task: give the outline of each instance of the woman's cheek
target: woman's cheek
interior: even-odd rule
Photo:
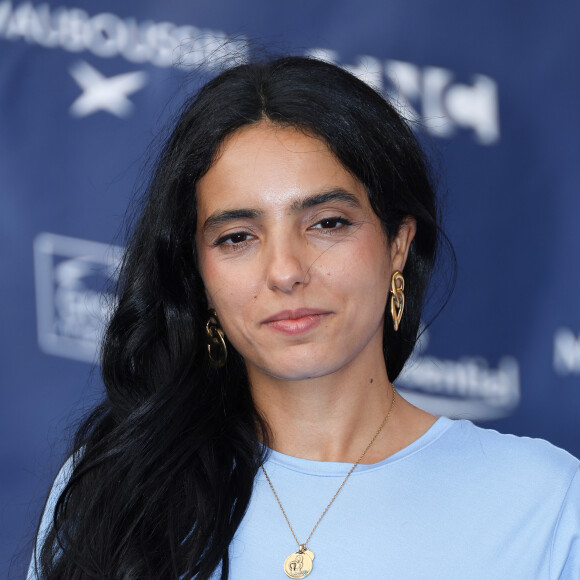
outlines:
[[[211,306],[218,308],[219,297],[228,286],[227,269],[211,256],[203,255],[200,259],[200,271],[208,297]]]

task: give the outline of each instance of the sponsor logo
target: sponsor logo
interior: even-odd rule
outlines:
[[[371,56],[360,56],[355,65],[342,65],[348,70],[380,92],[387,94],[405,117],[412,122],[417,122],[431,134],[438,137],[451,137],[460,129],[471,130],[477,142],[483,145],[492,145],[500,139],[500,131],[498,93],[497,83],[490,77],[479,74],[473,75],[470,84],[459,83],[454,80],[455,75],[452,71],[444,68],[431,66],[421,67],[412,63],[394,60],[383,61]],[[339,57],[336,52],[324,49],[313,49],[308,52],[317,58],[339,64]]]
[[[41,350],[49,354],[92,363],[96,360],[104,323],[113,303],[113,296],[105,290],[119,265],[122,249],[100,243],[48,233],[41,233],[34,240],[35,287],[36,291],[38,344]]]
[[[127,116],[132,112],[134,105],[129,99],[129,95],[141,89],[146,83],[147,75],[142,71],[131,72],[117,75],[108,78],[103,75],[95,68],[83,61],[79,61],[70,68],[71,75],[84,92],[74,101],[70,108],[71,115],[78,117],[84,117],[101,110],[121,118]]]
[[[63,7],[53,8],[46,3],[34,5],[30,2],[24,2],[14,7],[10,1],[2,1],[0,5],[0,37],[13,41],[21,39],[48,48],[60,48],[70,52],[88,51],[99,57],[108,58],[120,56],[132,63],[149,63],[161,67],[177,66],[183,68],[198,66],[213,68],[234,54],[241,57],[248,52],[246,41],[242,37],[230,38],[223,32],[197,28],[190,25],[179,25],[169,22],[137,21],[134,17],[123,18],[111,13],[101,13],[91,16],[83,9]]]
[[[181,68],[202,67],[214,69],[234,58],[239,62],[247,60],[250,46],[243,37],[228,37],[224,32],[197,28],[191,25],[178,25],[170,22],[138,21],[133,17],[124,18],[108,12],[91,15],[79,8],[53,8],[46,4],[34,5],[27,1],[14,7],[10,1],[0,1],[0,38],[14,41],[22,40],[48,48],[60,48],[70,52],[88,51],[101,58],[122,57],[132,63],[149,63],[156,66]],[[500,140],[500,127],[497,83],[489,76],[474,74],[468,83],[457,82],[452,70],[431,66],[421,67],[412,63],[395,60],[381,60],[373,56],[359,56],[354,64],[341,63],[338,52],[323,48],[307,49],[307,54],[342,66],[378,90],[388,95],[410,121],[417,122],[428,132],[437,137],[451,137],[461,130],[471,131],[476,141],[483,145],[492,145]],[[143,72],[124,73],[107,79],[87,63],[79,63],[70,72],[84,91],[71,108],[71,114],[81,117],[101,109],[119,117],[127,116],[133,107],[127,96],[143,87],[146,80]]]
[[[497,419],[511,415],[521,400],[519,364],[515,358],[507,356],[500,359],[497,368],[491,368],[488,362],[482,357],[465,357],[458,360],[446,360],[422,354],[429,337],[424,333],[414,355],[396,381],[397,388],[403,397],[417,406],[434,414],[480,421]]]
[[[580,334],[578,338],[570,328],[559,328],[554,335],[553,364],[555,372],[562,376],[566,376],[572,374],[580,374]]]

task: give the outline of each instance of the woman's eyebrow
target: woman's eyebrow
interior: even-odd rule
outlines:
[[[340,202],[359,209],[361,205],[357,197],[353,194],[341,188],[333,188],[333,189],[319,192],[307,197],[297,200],[292,204],[291,208],[293,212],[299,211],[330,202]]]
[[[262,212],[260,210],[252,209],[236,209],[234,210],[226,210],[217,212],[209,216],[204,223],[202,229],[204,231],[214,229],[230,221],[238,219],[255,219],[261,216]]]

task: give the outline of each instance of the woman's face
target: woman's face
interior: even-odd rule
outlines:
[[[372,210],[364,186],[346,170],[321,140],[292,128],[282,128],[263,122],[240,129],[226,140],[216,161],[197,185],[198,220],[196,240],[200,269],[210,306],[215,308],[226,336],[245,360],[251,377],[257,372],[288,380],[298,380],[332,374],[372,351],[382,356],[382,329],[392,270],[402,269],[414,228],[413,223],[389,245],[378,218]]]

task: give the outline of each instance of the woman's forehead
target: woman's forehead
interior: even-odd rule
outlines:
[[[361,206],[368,205],[368,200],[364,185],[345,168],[323,140],[292,127],[281,127],[265,122],[241,128],[225,140],[213,165],[197,184],[198,212],[208,215],[217,208],[245,206],[249,204],[288,210],[303,202],[303,198],[331,191],[344,191],[357,198]]]

